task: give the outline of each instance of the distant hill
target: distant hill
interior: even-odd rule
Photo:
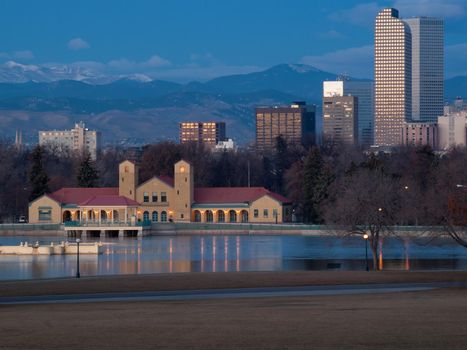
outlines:
[[[295,64],[281,64],[261,72],[221,77],[205,82],[194,82],[182,84],[140,77],[125,77],[118,79],[112,77],[96,76],[91,72],[68,67],[53,67],[19,66],[12,63],[10,67],[0,66],[0,81],[13,77],[15,82],[0,82],[0,137],[13,137],[17,128],[22,129],[26,139],[33,143],[37,141],[37,131],[47,129],[69,129],[75,121],[84,120],[90,128],[101,130],[105,141],[110,142],[128,138],[144,143],[168,138],[176,141],[178,133],[178,122],[189,120],[222,120],[226,122],[228,135],[240,143],[246,143],[254,139],[254,107],[260,105],[287,104],[295,100],[305,100],[320,107],[323,81],[336,79],[336,74],[322,71],[311,66]],[[452,99],[459,95],[467,97],[467,77],[457,77],[446,80],[446,99]],[[35,82],[24,80],[29,77],[41,78]],[[70,78],[65,80],[53,80],[63,76]],[[100,84],[91,84],[97,80]]]
[[[460,96],[464,98],[467,98],[467,76],[456,76],[445,81],[445,100],[453,100],[457,97]]]

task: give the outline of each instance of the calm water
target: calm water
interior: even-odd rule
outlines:
[[[102,241],[104,245],[104,254],[97,256],[80,255],[80,271],[82,276],[122,274],[138,274],[180,272],[245,271],[314,270],[338,269],[345,270],[365,270],[365,243],[361,238],[355,237],[342,238],[338,237],[274,236],[230,236],[155,236],[140,238],[107,238]],[[467,249],[459,246],[449,239],[440,239],[430,242],[386,238],[378,261],[384,269],[399,270],[453,269],[467,269]],[[0,279],[29,279],[74,276],[76,272],[76,256],[12,256],[2,255],[0,259]],[[17,245],[20,241],[36,242],[38,238],[26,237],[0,237],[0,245]],[[62,237],[40,237],[39,242],[48,244],[61,241]],[[90,238],[82,240],[88,242],[97,240]]]

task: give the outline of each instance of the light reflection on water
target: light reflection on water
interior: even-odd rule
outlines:
[[[108,238],[101,240],[104,244],[104,254],[99,256],[87,255],[80,255],[80,271],[82,276],[124,274],[132,274],[194,272],[308,270],[324,270],[328,269],[357,270],[365,269],[365,242],[360,237],[344,237],[270,236],[237,236],[233,235],[219,236],[190,236],[153,236],[141,238]],[[467,269],[467,249],[459,246],[449,239],[440,239],[433,241],[428,245],[408,239],[386,238],[382,245],[383,249],[378,258],[378,264],[387,270]],[[0,256],[0,279],[30,279],[74,276],[76,272],[76,255],[54,256]],[[16,245],[23,241],[34,242],[38,240],[42,243],[59,242],[62,237],[0,237],[0,245]],[[84,238],[84,242],[97,240],[90,238]]]

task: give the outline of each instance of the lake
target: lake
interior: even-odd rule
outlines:
[[[321,270],[335,269],[344,270],[365,270],[365,241],[359,237],[330,237],[259,235],[215,235],[192,235],[178,236],[150,236],[139,238],[103,238],[104,254],[98,256],[80,255],[80,268],[81,276],[191,272]],[[389,237],[384,239],[378,261],[384,270],[467,270],[467,250],[447,238],[430,241]],[[68,277],[76,275],[76,255],[40,256],[30,256],[0,255],[0,280]],[[31,244],[38,241],[42,244],[58,243],[65,238],[60,237],[11,237],[0,237],[0,245],[15,245],[27,241]],[[82,242],[94,242],[100,239],[84,238]],[[368,251],[371,269],[371,253]]]

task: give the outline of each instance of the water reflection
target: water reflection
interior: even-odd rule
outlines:
[[[337,269],[346,270],[365,270],[365,251],[361,238],[357,237],[257,236],[164,236],[137,238],[110,238],[103,241],[105,248],[101,256],[80,255],[80,269],[82,276],[118,274],[143,274],[152,273],[242,271],[315,270]],[[428,245],[421,245],[410,239],[385,238],[379,245],[377,262],[380,268],[388,270],[461,269],[467,269],[467,250],[446,239],[435,240]],[[72,276],[76,275],[76,256],[0,256],[0,279],[27,279]],[[22,241],[26,241],[25,237],[0,237],[0,245],[15,245]],[[59,242],[57,237],[41,238],[41,243]],[[37,241],[37,238],[29,238],[29,242]],[[83,241],[96,241],[90,238]]]

